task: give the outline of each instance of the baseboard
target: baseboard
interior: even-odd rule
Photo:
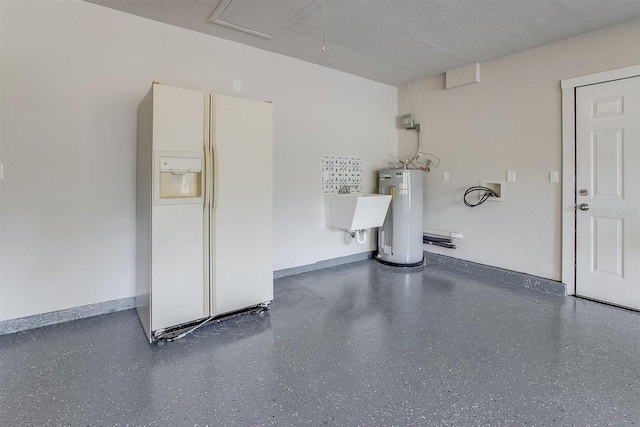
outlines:
[[[369,252],[360,253],[347,256],[324,260],[311,264],[286,269],[276,270],[273,275],[274,279],[286,277],[294,275],[313,271],[336,266],[373,258],[376,252],[374,250]]]
[[[46,313],[40,314],[14,319],[4,321],[0,321],[0,335],[4,335],[8,334],[70,321],[135,308],[135,297],[130,297],[121,299],[92,304]]]
[[[566,285],[561,282],[522,273],[428,252],[424,252],[426,266],[438,266],[462,272],[491,281],[509,285],[522,287],[556,295],[566,295]],[[0,335],[4,335],[27,330],[119,311],[135,308],[135,297],[120,299],[98,303],[4,321],[0,321]],[[375,250],[322,261],[307,265],[274,271],[273,275],[274,279],[281,278],[350,263],[374,258]]]
[[[543,292],[549,294],[566,296],[566,285],[562,282],[505,269],[464,260],[459,259],[444,255],[436,254],[424,251],[425,265],[446,267],[445,268],[462,272],[494,282],[510,285],[518,286]]]
[[[3,321],[0,321],[0,335],[4,335],[56,324],[129,309],[135,308],[135,297],[130,297],[121,299],[103,302],[25,317]],[[335,266],[373,258],[375,252],[371,251],[322,261],[312,264],[275,271],[273,274],[274,278],[280,278]]]

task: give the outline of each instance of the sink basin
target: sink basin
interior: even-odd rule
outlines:
[[[367,194],[357,193],[351,193],[349,194],[325,194],[325,220],[327,226],[350,231],[379,227],[383,224],[391,199],[390,195]]]

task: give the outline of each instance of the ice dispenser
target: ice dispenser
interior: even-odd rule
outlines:
[[[158,185],[156,195],[156,204],[197,203],[201,200],[202,196],[203,160],[200,155],[194,153],[194,155],[157,155],[156,158]]]

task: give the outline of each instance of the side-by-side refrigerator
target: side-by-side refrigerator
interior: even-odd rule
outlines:
[[[220,316],[256,306],[267,306],[273,298],[272,237],[273,206],[272,197],[273,116],[271,103],[255,101],[176,88],[154,83],[138,109],[136,266],[137,270],[137,311],[150,343],[166,332],[182,328],[214,316]]]

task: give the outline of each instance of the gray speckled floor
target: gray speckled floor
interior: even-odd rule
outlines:
[[[338,426],[465,425],[640,425],[640,314],[583,300],[554,296],[523,288],[498,285],[432,265],[424,269],[396,269],[370,260],[276,280],[276,298],[269,313],[244,317],[206,326],[178,342],[148,346],[134,311],[126,311],[0,337],[0,424],[4,426],[119,426],[334,425]]]

